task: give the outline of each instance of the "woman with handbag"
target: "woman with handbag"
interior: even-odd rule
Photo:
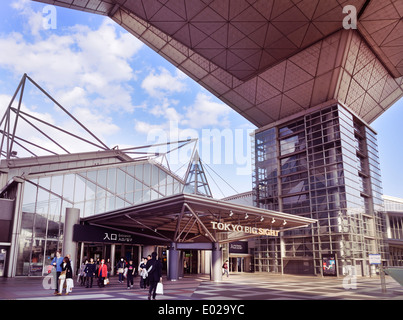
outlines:
[[[105,285],[105,278],[107,278],[107,272],[108,274],[107,268],[107,264],[106,266],[105,261],[106,260],[102,259],[98,269],[98,286],[100,287],[104,287]]]
[[[119,283],[123,283],[123,279],[124,269],[126,268],[126,264],[123,258],[121,258],[117,265],[118,272],[119,278]]]
[[[70,262],[68,257],[65,257],[61,265],[62,270],[60,275],[59,278],[59,290],[58,295],[62,295],[64,283],[66,282],[66,295],[67,295],[71,292],[72,292],[73,283],[73,279],[72,278],[73,274]]]

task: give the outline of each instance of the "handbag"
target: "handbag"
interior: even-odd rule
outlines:
[[[66,271],[62,271],[59,277],[59,280],[65,280],[66,278]]]
[[[122,268],[118,268],[118,273],[123,273],[124,271],[124,269]]]
[[[159,294],[163,294],[163,285],[160,281],[157,285],[156,289],[156,293]]]
[[[68,288],[69,286],[69,292],[72,292],[72,288],[74,287],[74,283],[73,279],[69,278],[67,279],[66,280],[66,284]]]

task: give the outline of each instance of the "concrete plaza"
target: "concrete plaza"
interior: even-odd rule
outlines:
[[[228,300],[403,300],[403,287],[390,277],[386,275],[386,292],[382,293],[380,277],[358,277],[354,279],[343,277],[336,278],[307,276],[265,274],[257,273],[239,273],[224,277],[221,282],[211,282],[208,275],[189,275],[177,281],[170,282],[163,278],[164,288],[164,295],[157,295],[157,300],[205,300],[209,301]],[[44,289],[42,277],[17,277],[0,279],[0,300],[147,300],[148,290],[140,289],[139,284],[139,277],[134,278],[134,288],[128,290],[125,282],[119,283],[117,277],[112,277],[109,285],[100,289],[96,284],[91,288],[82,287],[75,281],[73,292],[69,295],[55,296],[52,289]]]

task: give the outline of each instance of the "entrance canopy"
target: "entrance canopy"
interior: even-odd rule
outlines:
[[[82,223],[103,227],[147,238],[155,239],[159,243],[178,243],[178,247],[186,248],[186,244],[197,243],[206,243],[206,249],[211,247],[211,243],[226,243],[258,236],[278,236],[279,232],[308,226],[317,220],[279,212],[241,205],[192,194],[179,194],[107,213],[81,219]]]

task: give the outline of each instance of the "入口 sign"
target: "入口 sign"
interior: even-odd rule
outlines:
[[[235,225],[230,223],[221,223],[213,221],[211,223],[214,230],[233,232],[245,233],[259,235],[278,236],[278,235],[280,231],[263,228],[252,227],[239,225]]]

